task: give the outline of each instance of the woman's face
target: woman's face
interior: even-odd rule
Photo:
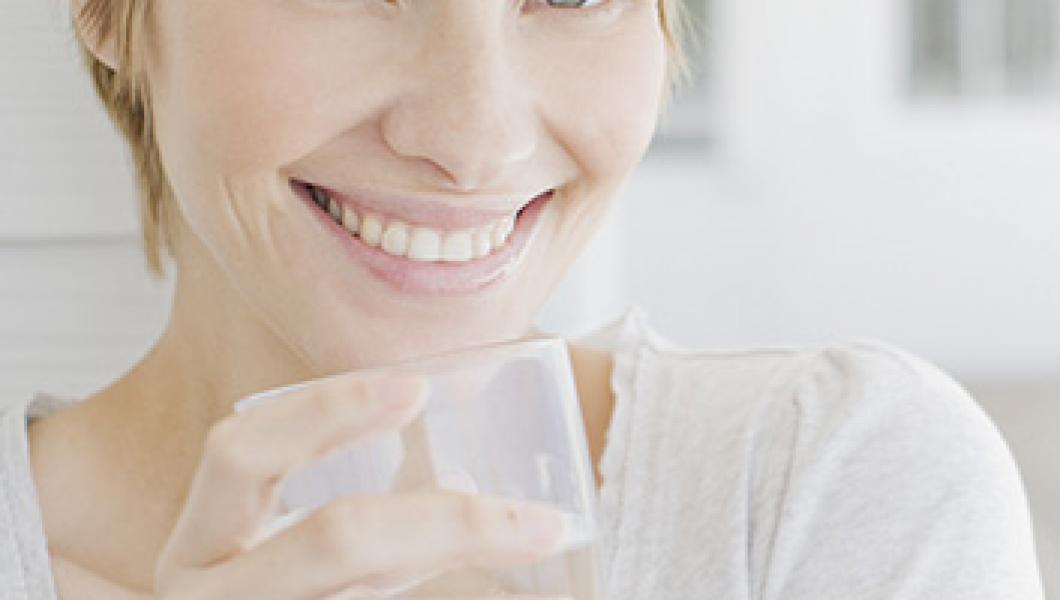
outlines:
[[[191,234],[253,313],[315,370],[330,372],[523,335],[552,289],[601,222],[619,186],[641,158],[653,134],[665,79],[666,51],[656,0],[587,0],[583,3],[555,0],[184,0],[153,3],[149,74],[158,143],[179,206],[181,235]],[[334,218],[312,200],[315,195],[338,203]],[[180,263],[181,271],[203,266]]]

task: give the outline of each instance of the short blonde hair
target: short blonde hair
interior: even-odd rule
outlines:
[[[97,41],[106,40],[115,50],[116,64],[114,69],[96,57],[82,38],[78,36],[79,45],[96,92],[112,120],[127,142],[132,158],[139,203],[143,249],[148,270],[157,277],[163,277],[162,252],[172,255],[173,241],[170,220],[166,215],[173,207],[173,192],[163,168],[154,130],[150,89],[146,81],[140,45],[146,38],[145,29],[148,25],[149,0],[86,0],[81,11],[74,18],[75,30]],[[673,90],[686,80],[689,72],[683,44],[688,29],[687,10],[683,0],[659,0],[660,19],[667,41],[669,60],[668,82],[663,105],[669,105]]]

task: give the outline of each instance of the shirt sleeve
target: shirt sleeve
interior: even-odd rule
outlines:
[[[1015,462],[996,427],[965,390],[930,363],[884,344],[855,340],[811,352],[791,377],[790,385],[774,405],[760,432],[759,457],[751,492],[751,597],[766,600],[1039,600],[1043,597],[1026,498]]]

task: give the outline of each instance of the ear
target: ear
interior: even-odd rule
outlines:
[[[93,56],[112,70],[117,70],[118,63],[117,58],[117,48],[113,30],[109,31],[105,39],[101,39],[90,23],[85,22],[79,18],[88,0],[70,0],[70,8],[76,34]]]

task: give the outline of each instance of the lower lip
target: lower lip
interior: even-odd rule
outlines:
[[[424,296],[437,296],[458,295],[483,291],[496,285],[518,267],[526,253],[545,205],[553,198],[553,191],[542,194],[529,203],[517,217],[513,231],[505,245],[484,257],[464,262],[422,262],[392,255],[377,247],[370,246],[341,226],[314,202],[310,193],[304,185],[291,181],[292,189],[308,206],[326,230],[332,234],[351,259],[365,266],[371,274],[400,292]]]

